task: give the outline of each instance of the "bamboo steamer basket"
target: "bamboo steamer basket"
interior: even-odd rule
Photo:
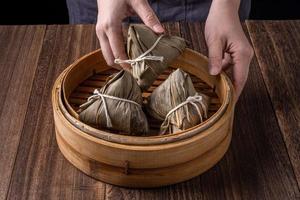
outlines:
[[[223,156],[227,150],[231,140],[234,112],[233,89],[230,79],[223,73],[218,76],[209,76],[207,68],[207,58],[201,54],[187,48],[170,66],[168,70],[158,78],[150,89],[142,94],[145,100],[157,86],[175,69],[179,67],[190,74],[196,88],[211,97],[211,104],[209,108],[209,118],[200,124],[184,131],[168,135],[160,136],[154,135],[146,137],[121,135],[102,130],[98,130],[79,121],[76,110],[92,93],[94,89],[103,86],[106,78],[115,71],[107,65],[99,49],[80,58],[64,70],[57,79],[52,90],[52,99],[55,127],[56,137],[59,148],[66,159],[79,169],[88,175],[102,181],[119,186],[142,188],[155,187],[178,183],[192,178],[204,172],[216,164]],[[155,121],[149,121],[152,132],[158,132],[159,123]]]

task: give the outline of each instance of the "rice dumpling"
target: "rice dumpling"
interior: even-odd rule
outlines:
[[[126,71],[122,70],[116,74],[111,76],[104,86],[100,90],[96,89],[91,97],[89,97],[88,101],[80,106],[79,115],[80,120],[96,128],[103,129],[107,129],[116,131],[120,131],[120,134],[133,135],[140,135],[144,134],[148,132],[148,122],[146,117],[142,109],[142,95],[141,90],[138,85],[136,81],[130,73]]]
[[[160,75],[176,57],[180,55],[185,48],[186,44],[184,39],[176,36],[162,35],[158,35],[145,25],[138,24],[130,25],[128,32],[127,49],[127,53],[130,60],[124,60],[116,59],[115,62],[119,64],[125,62],[131,64],[132,68],[132,72],[133,76],[137,79],[138,85],[144,90],[148,89],[156,79],[158,75]]]
[[[155,89],[148,99],[147,112],[153,117],[163,122],[160,128],[161,130],[160,134],[164,134],[173,133],[190,128],[202,122],[207,116],[209,99],[206,95],[196,92],[191,79],[189,75],[182,70],[181,69],[177,69],[162,84]]]

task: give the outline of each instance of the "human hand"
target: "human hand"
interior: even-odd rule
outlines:
[[[124,41],[122,31],[122,23],[123,19],[136,13],[147,26],[157,33],[163,33],[164,29],[160,23],[157,17],[152,9],[149,4],[147,0],[97,0],[98,6],[98,17],[96,27],[96,32],[99,40],[103,55],[108,65],[118,68],[121,68],[113,62],[116,58],[123,59],[128,59],[125,52]],[[121,67],[128,69],[131,67],[127,64],[121,64]]]
[[[249,70],[249,66],[251,62],[253,55],[253,50],[246,37],[244,33],[238,16],[239,0],[213,0],[205,26],[205,37],[208,48],[209,54],[209,71],[211,75],[216,75],[220,73],[222,69],[226,70],[228,67],[232,66],[233,70],[233,83],[235,90],[235,100],[237,101],[243,89],[247,79]]]

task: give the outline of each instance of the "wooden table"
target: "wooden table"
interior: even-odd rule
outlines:
[[[151,189],[127,189],[114,186],[97,181],[83,174],[70,164],[61,154],[56,144],[50,98],[50,90],[58,74],[69,64],[81,56],[99,47],[94,30],[94,25],[8,26],[0,26],[0,177],[0,199],[129,199],[242,199],[295,199],[300,198],[300,48],[300,21],[249,21],[244,24],[244,28],[254,47],[255,55],[250,70],[249,78],[244,91],[236,108],[233,138],[230,148],[224,158],[214,167],[202,175],[183,183],[161,188]],[[170,33],[184,36],[190,43],[190,47],[207,55],[202,23],[174,23],[165,25]]]

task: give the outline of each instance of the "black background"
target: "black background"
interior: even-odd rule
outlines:
[[[17,0],[1,0],[0,7],[0,24],[68,24],[68,13],[66,4],[65,0],[42,0],[38,1],[32,0],[25,0],[21,1]],[[250,16],[250,19],[282,20],[283,19],[300,19],[300,0],[252,0],[252,8]]]

